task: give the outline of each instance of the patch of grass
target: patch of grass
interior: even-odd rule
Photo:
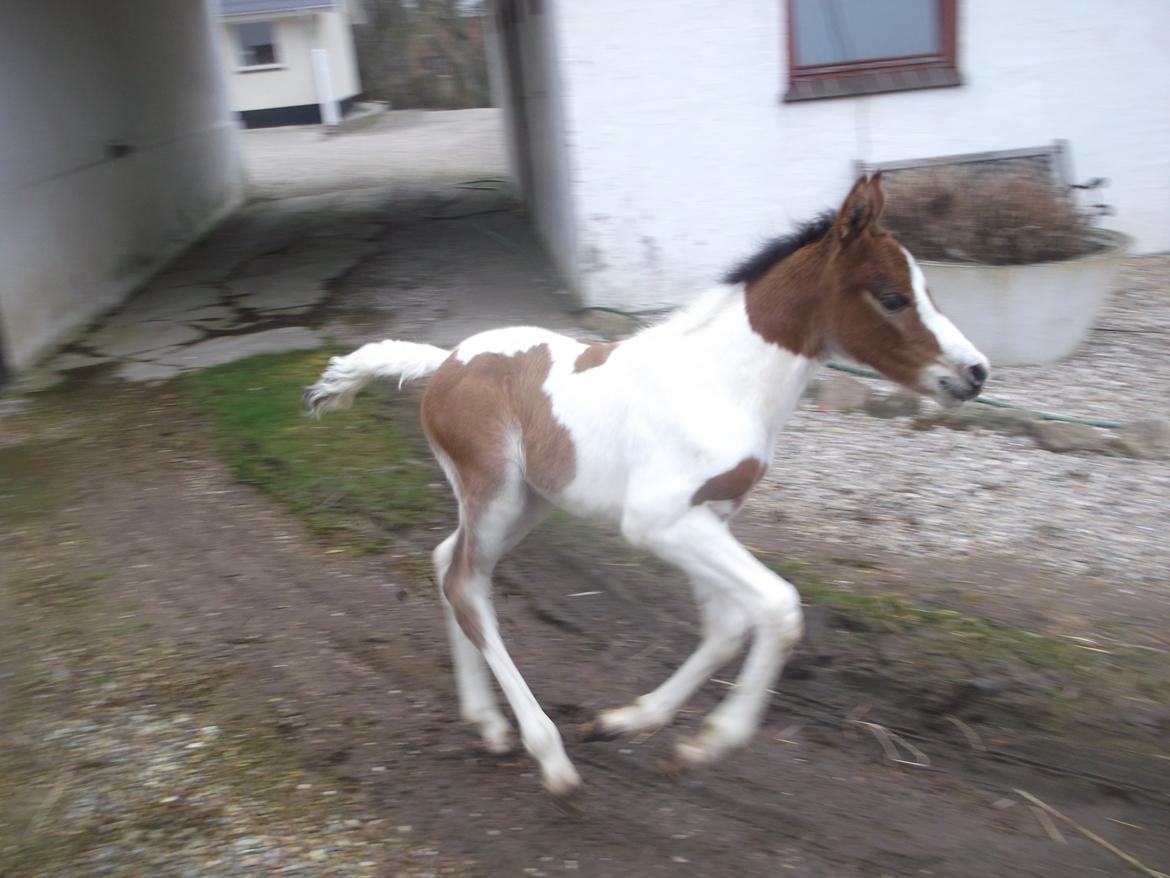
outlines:
[[[828,607],[836,616],[840,626],[854,631],[904,635],[929,642],[931,650],[948,652],[953,657],[981,664],[999,661],[1041,669],[1088,673],[1104,670],[1106,663],[1104,654],[1086,651],[1059,637],[1001,624],[953,610],[913,606],[900,596],[889,594],[870,595],[832,586],[819,577],[806,565],[778,555],[756,552],[759,559],[796,586],[805,602]]]
[[[181,381],[186,391],[211,416],[226,456],[238,478],[270,493],[319,532],[369,550],[385,547],[391,531],[436,520],[440,511],[438,500],[445,494],[429,486],[442,480],[418,428],[415,404],[370,392],[359,398],[354,408],[317,421],[303,415],[300,400],[304,388],[318,377],[328,356],[318,351],[258,356],[199,372]]]
[[[63,488],[60,477],[60,464],[47,450],[30,445],[20,444],[0,448],[0,520],[8,524],[17,524],[21,521],[46,515],[60,504]]]

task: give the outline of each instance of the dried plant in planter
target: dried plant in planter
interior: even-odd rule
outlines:
[[[886,176],[887,204],[883,221],[918,259],[991,264],[1022,264],[1069,259],[1099,249],[1091,214],[1079,208],[1071,191],[1064,191],[1033,171],[953,168],[904,170]],[[1087,188],[1095,187],[1104,181],[1096,181]]]

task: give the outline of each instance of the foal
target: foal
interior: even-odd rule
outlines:
[[[561,796],[581,783],[553,723],[542,710],[502,643],[491,601],[490,579],[496,563],[557,505],[577,515],[616,520],[627,540],[678,566],[690,579],[703,621],[700,646],[669,679],[628,706],[600,713],[593,733],[606,737],[652,730],[667,724],[700,686],[750,638],[751,644],[737,683],[695,736],[676,745],[676,757],[683,766],[702,766],[747,743],[760,723],[771,687],[802,632],[800,600],[794,587],[762,564],[733,537],[728,523],[766,469],[777,433],[792,413],[818,363],[833,354],[846,355],[948,406],[976,396],[988,374],[988,361],[935,307],[915,259],[878,223],[884,199],[879,177],[858,179],[838,213],[824,215],[735,269],[721,286],[665,322],[617,344],[584,343],[543,329],[522,327],[492,330],[471,337],[450,351],[400,340],[367,344],[351,355],[334,358],[305,398],[313,413],[343,407],[373,378],[397,377],[401,383],[433,373],[422,401],[422,426],[459,502],[459,527],[433,551],[449,629],[462,717],[477,726],[488,750],[499,754],[511,748],[511,729],[493,694],[487,670],[495,676],[518,722],[523,745],[539,764],[546,789]]]

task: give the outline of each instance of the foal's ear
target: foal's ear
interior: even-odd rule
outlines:
[[[876,224],[884,207],[885,196],[881,184],[881,171],[867,179],[864,175],[859,178],[846,198],[838,215],[836,226],[837,235],[844,243],[852,240],[872,224]]]

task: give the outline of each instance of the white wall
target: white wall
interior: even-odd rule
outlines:
[[[567,144],[564,117],[564,90],[561,81],[553,3],[534,4],[521,0],[513,5],[518,15],[511,19],[516,38],[511,44],[498,12],[503,3],[491,4],[486,12],[489,73],[493,79],[493,98],[503,104],[512,171],[531,212],[538,235],[558,271],[573,285],[579,271],[579,255],[571,196],[570,151]],[[522,74],[517,96],[513,75],[518,68]],[[543,12],[534,14],[531,9],[543,7]]]
[[[323,47],[328,51],[334,94],[338,101],[355,96],[361,91],[352,33],[345,3],[331,10],[285,15],[234,16],[223,20],[217,29],[220,55],[228,78],[232,109],[237,112],[318,104],[318,95],[313,74],[311,50]],[[273,69],[240,70],[239,45],[232,24],[251,21],[268,21],[273,27],[279,66]]]
[[[786,72],[783,0],[737,0],[733,5],[700,0],[592,0],[588,3],[545,0],[561,62],[565,122],[580,273],[573,280],[589,303],[648,308],[685,301],[768,235],[839,201],[849,185],[854,160],[880,161],[1047,144],[1059,138],[1070,140],[1075,175],[1108,177],[1107,199],[1118,211],[1110,225],[1134,236],[1140,252],[1170,250],[1170,29],[1170,4],[1162,0],[1122,0],[1109,4],[1079,0],[972,0],[958,4],[961,87],[787,104],[782,103]]]
[[[7,361],[19,368],[125,296],[237,204],[243,191],[243,168],[214,49],[211,14],[203,3],[190,0],[50,0],[7,5],[0,35],[0,322]],[[108,144],[128,144],[134,151],[120,159],[108,156]]]

